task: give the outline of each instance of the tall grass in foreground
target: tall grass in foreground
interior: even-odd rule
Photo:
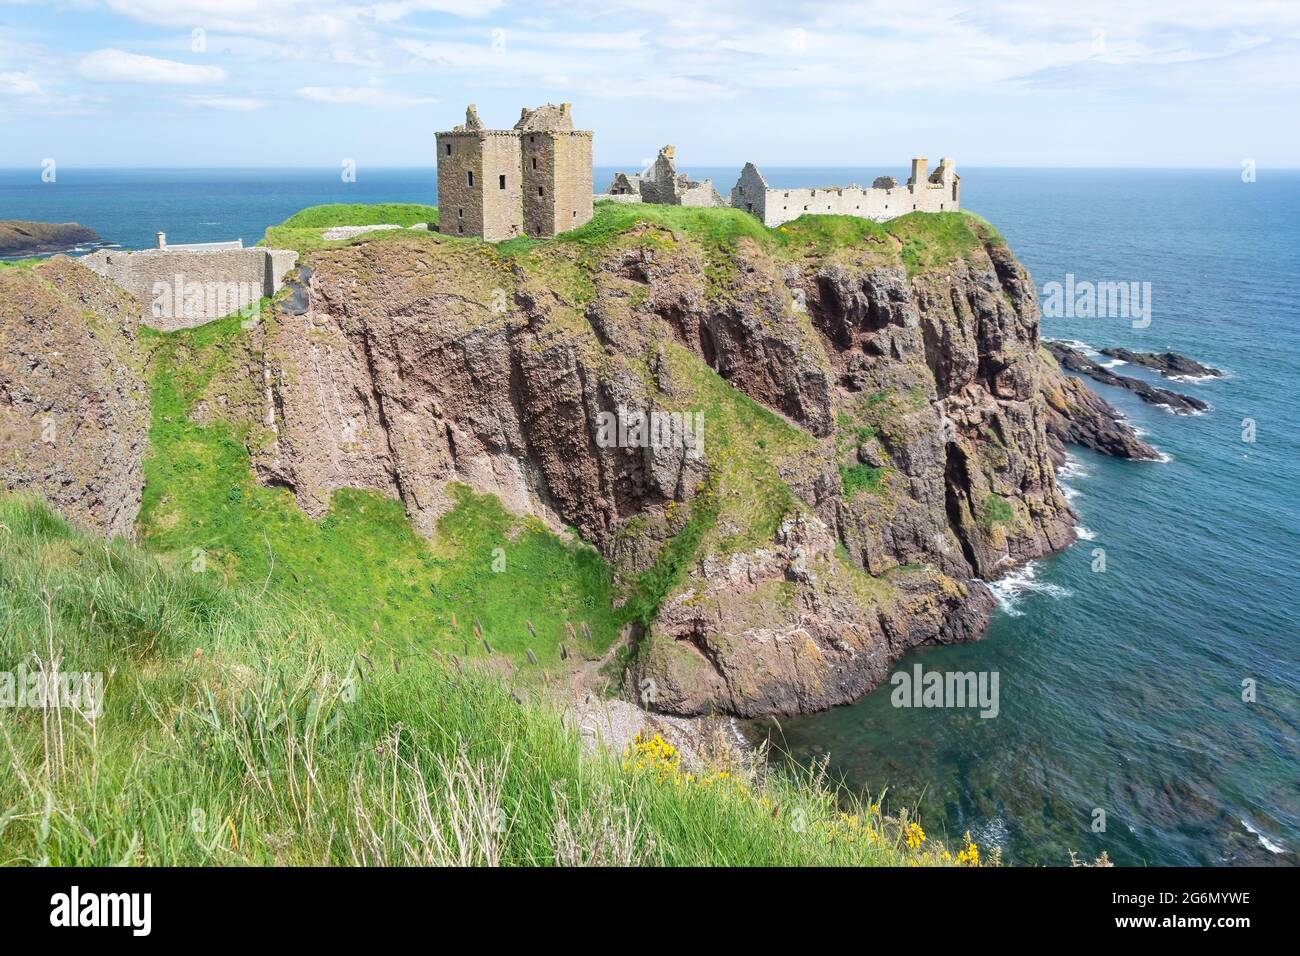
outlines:
[[[0,672],[53,667],[105,674],[103,710],[0,708],[0,863],[65,865],[148,864],[906,864],[946,862],[947,854],[907,819],[886,818],[869,806],[846,809],[814,776],[798,779],[746,765],[684,773],[670,747],[648,740],[628,754],[586,753],[559,713],[544,703],[518,703],[500,679],[432,656],[397,661],[373,659],[349,644],[351,631],[251,590],[226,589],[208,576],[167,569],[124,542],[105,543],[72,530],[40,501],[0,495]]]

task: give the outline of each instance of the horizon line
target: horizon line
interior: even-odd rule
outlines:
[[[1241,165],[1158,166],[1152,165],[1129,166],[1001,164],[971,164],[958,166],[962,169],[1072,170],[1089,171],[1240,171]],[[248,170],[329,170],[336,173],[339,167],[335,165],[135,165],[117,164],[113,165],[59,165],[64,170]],[[794,164],[790,163],[768,164],[753,163],[763,169],[869,169],[893,164]],[[377,170],[436,170],[436,162],[432,164],[396,165],[368,165],[359,163],[358,168]],[[0,166],[0,172],[40,172],[43,168],[39,165]],[[693,161],[690,165],[698,167],[741,166],[754,161],[748,160],[742,163]],[[623,167],[639,167],[643,164],[638,161],[631,163],[605,162],[592,164],[594,168]],[[1300,171],[1300,166],[1262,166],[1257,164],[1255,168],[1283,172]]]

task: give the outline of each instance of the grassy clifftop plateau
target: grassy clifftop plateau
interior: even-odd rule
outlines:
[[[732,255],[742,239],[748,239],[767,252],[791,256],[828,256],[837,251],[871,249],[884,256],[901,258],[911,273],[939,267],[989,242],[1003,242],[996,229],[980,216],[969,212],[913,213],[882,223],[845,216],[807,215],[776,228],[767,228],[751,215],[731,208],[699,208],[597,201],[592,221],[547,241],[526,237],[486,245],[502,257],[512,257],[557,244],[571,244],[599,251],[639,225],[659,226],[700,248],[711,267],[723,268],[722,257]],[[326,241],[321,233],[331,226],[392,224],[406,227],[425,222],[434,230],[439,222],[437,207],[415,204],[333,204],[307,208],[267,231],[262,244],[301,252],[410,235],[407,230],[368,234],[345,240]],[[479,240],[428,232],[425,237],[428,242],[485,245]]]

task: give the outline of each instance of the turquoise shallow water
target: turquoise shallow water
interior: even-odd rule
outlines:
[[[1300,611],[1300,505],[1300,429],[1296,396],[1300,362],[1300,173],[1261,170],[1257,183],[1242,183],[1236,171],[963,170],[963,203],[1001,228],[1037,283],[1066,280],[1151,282],[1152,322],[1144,331],[1121,319],[1044,319],[1044,335],[1104,346],[1178,350],[1228,372],[1222,381],[1171,386],[1204,397],[1215,407],[1206,415],[1181,419],[1114,389],[1098,388],[1170,458],[1161,464],[1120,462],[1078,450],[1067,483],[1089,540],[1033,566],[1019,589],[1000,586],[1003,605],[982,642],[914,652],[898,667],[999,672],[1000,714],[983,720],[973,711],[893,708],[888,686],[849,707],[751,729],[771,736],[795,760],[827,759],[830,773],[853,788],[888,789],[894,805],[919,803],[930,829],[972,833],[1016,862],[1053,864],[1106,850],[1120,864],[1296,863],[1300,842]],[[334,170],[61,170],[57,184],[40,184],[38,171],[0,170],[0,217],[81,222],[127,248],[147,246],[160,228],[175,242],[260,237],[265,226],[318,202],[436,201],[432,170],[362,170],[357,183],[343,184]],[[865,182],[886,170],[768,169],[773,186]],[[693,169],[727,189],[737,169]],[[1105,548],[1107,572],[1092,572],[1092,548]],[[1241,701],[1243,679],[1257,681],[1257,702]],[[1256,443],[1241,442],[1245,417],[1256,421]],[[1108,815],[1104,834],[1090,828],[1097,807]]]

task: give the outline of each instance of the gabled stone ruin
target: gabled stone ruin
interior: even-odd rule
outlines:
[[[927,177],[927,161],[924,157],[912,159],[911,175],[905,185],[900,186],[892,176],[878,176],[869,188],[856,185],[790,188],[772,188],[754,163],[747,163],[730,195],[730,206],[752,213],[768,227],[774,227],[806,214],[847,215],[881,222],[915,211],[939,212],[960,210],[960,177],[951,158],[942,158],[939,167]]]
[[[659,204],[702,207],[728,205],[709,180],[692,181],[687,174],[677,172],[675,165],[675,149],[671,144],[661,148],[655,161],[638,173],[617,173],[602,198],[611,198],[627,201],[638,199],[643,202]]]

